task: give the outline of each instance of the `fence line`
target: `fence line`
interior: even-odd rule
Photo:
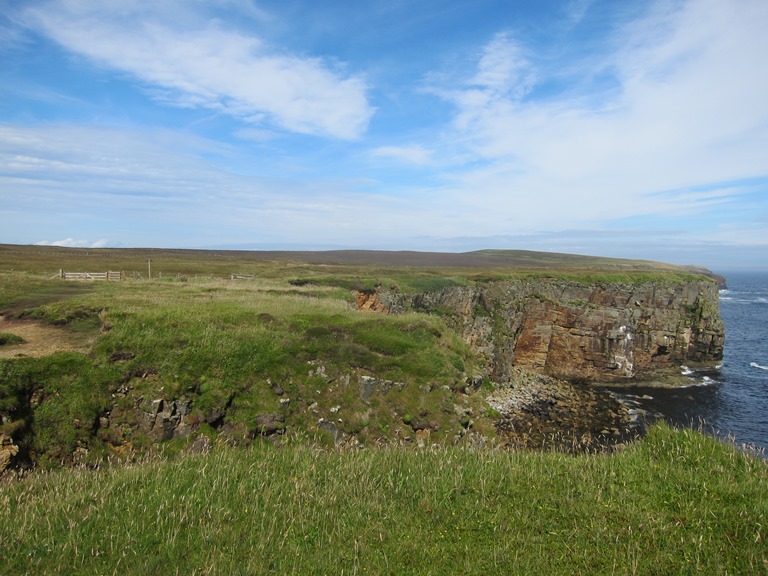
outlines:
[[[123,272],[119,271],[95,272],[65,272],[64,270],[60,270],[59,277],[65,280],[93,280],[116,281],[121,281],[124,277]]]

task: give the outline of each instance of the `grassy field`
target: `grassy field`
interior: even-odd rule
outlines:
[[[646,438],[610,455],[498,450],[494,418],[480,393],[465,390],[466,380],[483,366],[440,316],[420,314],[384,315],[357,311],[352,290],[382,286],[403,291],[420,291],[514,276],[562,276],[574,281],[684,280],[693,271],[649,264],[516,253],[480,254],[474,267],[466,259],[404,254],[345,253],[300,255],[131,250],[86,250],[0,246],[0,431],[21,449],[13,464],[37,468],[21,481],[10,474],[0,484],[1,574],[720,574],[768,574],[764,533],[768,516],[767,463],[694,431],[655,427]],[[54,277],[60,268],[72,271],[123,270],[124,282],[65,282]],[[186,429],[164,430],[156,425],[160,405],[170,418],[184,410]],[[10,337],[21,325],[37,343]],[[229,280],[233,273],[253,275],[249,280]],[[153,277],[148,279],[147,259],[152,258]]]
[[[687,279],[692,271],[651,263],[520,252],[482,252],[468,255],[364,252],[290,253],[214,252],[168,250],[68,249],[48,247],[0,246],[0,313],[13,322],[34,322],[51,330],[45,355],[24,355],[27,348],[0,345],[0,433],[12,434],[21,451],[16,461],[47,467],[73,463],[95,464],[107,457],[137,458],[169,436],[191,442],[198,434],[215,438],[224,432],[233,443],[248,445],[264,436],[266,421],[271,435],[289,431],[305,431],[328,445],[353,439],[366,445],[413,442],[449,445],[474,435],[493,441],[497,433],[481,396],[457,394],[483,367],[466,344],[439,316],[413,313],[394,315],[368,314],[355,309],[353,291],[383,287],[404,292],[419,292],[507,277],[563,276],[573,281],[635,282],[659,277],[673,282]],[[165,433],[150,423],[161,402],[185,413],[186,431]],[[86,271],[122,270],[126,279],[120,282],[66,282],[57,277],[57,270]],[[360,391],[361,378],[376,377],[375,394]],[[231,274],[248,274],[247,280],[231,280]],[[2,351],[19,349],[19,357]]]
[[[487,250],[460,254],[443,253],[365,251],[330,251],[308,252],[273,251],[225,251],[150,249],[90,249],[35,246],[0,245],[0,271],[30,272],[45,277],[55,276],[60,270],[75,272],[123,271],[130,278],[147,278],[151,274],[155,278],[206,276],[227,277],[234,273],[287,281],[291,279],[349,288],[364,288],[379,284],[388,287],[393,284],[403,291],[423,291],[447,284],[525,276],[538,277],[558,276],[589,282],[602,280],[630,282],[658,278],[660,274],[667,278],[686,278],[706,271],[700,268],[676,266],[657,262],[526,251]]]
[[[419,451],[401,449],[321,451],[293,444],[279,448],[260,445],[244,451],[216,446],[211,453],[94,471],[66,470],[0,485],[0,541],[4,574],[479,574],[768,574],[768,549],[764,541],[768,517],[768,467],[761,461],[691,430],[674,431],[662,425],[622,453],[609,456],[518,453],[450,448]]]
[[[192,418],[201,425],[201,433],[210,430],[224,410],[231,435],[241,440],[255,435],[259,414],[274,414],[294,429],[313,430],[319,417],[332,417],[341,433],[355,433],[364,443],[392,439],[394,428],[427,410],[436,417],[433,442],[453,437],[460,427],[452,410],[452,388],[462,387],[473,360],[467,346],[436,317],[413,314],[385,316],[357,312],[350,291],[331,287],[301,286],[267,280],[240,283],[204,277],[180,283],[177,279],[91,284],[89,290],[64,294],[60,285],[52,302],[50,288],[43,284],[5,305],[8,315],[59,328],[58,339],[91,339],[90,353],[61,352],[38,358],[26,357],[0,360],[0,411],[11,417],[6,426],[27,429],[19,445],[41,466],[65,462],[77,447],[87,444],[89,462],[103,459],[111,446],[128,446],[138,455],[153,441],[133,419],[137,402],[156,399],[192,401]],[[402,388],[363,402],[356,381],[361,374],[402,383]],[[34,418],[24,412],[25,399],[36,397]],[[0,287],[18,282],[18,276],[0,275]],[[95,430],[97,421],[109,411],[110,426]],[[127,391],[116,400],[118,388]]]

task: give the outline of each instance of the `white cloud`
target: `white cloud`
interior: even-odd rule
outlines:
[[[415,165],[430,165],[433,161],[433,156],[431,151],[420,145],[412,145],[408,146],[384,146],[376,148],[371,152],[374,157],[393,159],[397,161]]]
[[[36,242],[35,245],[47,246],[68,247],[102,248],[109,246],[109,240],[103,239],[93,242],[82,240],[77,240],[73,238],[67,238],[65,239],[51,242],[45,241]]]
[[[216,19],[196,18],[188,3],[166,2],[153,9],[145,3],[124,2],[119,5],[93,0],[64,0],[41,4],[27,10],[25,14],[30,25],[49,36],[67,49],[107,67],[131,74],[154,89],[157,97],[183,107],[202,107],[220,111],[257,124],[270,123],[289,131],[348,139],[357,138],[365,131],[373,111],[366,98],[367,85],[363,77],[348,74],[336,65],[317,58],[292,55],[269,46],[257,36],[226,28]]]
[[[433,93],[455,104],[459,112],[455,124],[462,129],[471,129],[473,123],[477,122],[482,114],[503,102],[519,103],[535,83],[535,72],[526,55],[526,51],[522,45],[514,40],[511,33],[498,33],[482,50],[478,58],[475,71],[471,77],[458,81],[451,79],[448,85],[442,87],[432,82],[426,91]],[[437,79],[442,76],[436,74],[433,78]]]
[[[567,23],[571,26],[574,26],[581,21],[591,6],[594,0],[570,0],[565,6],[564,10]]]
[[[587,225],[622,217],[699,211],[716,202],[727,202],[741,193],[735,182],[767,175],[764,153],[768,148],[768,69],[761,62],[768,50],[768,4],[761,0],[742,0],[735,5],[714,0],[695,0],[687,2],[659,2],[646,18],[617,27],[610,56],[602,61],[561,61],[561,68],[589,79],[596,64],[614,76],[609,88],[591,87],[599,91],[586,100],[581,84],[576,94],[564,86],[559,94],[543,99],[527,98],[537,82],[549,80],[545,73],[556,76],[558,71],[540,69],[508,34],[491,39],[468,79],[442,91],[441,95],[455,106],[453,140],[465,148],[473,162],[454,172],[455,182],[449,198],[465,207],[468,221],[502,230],[554,229],[580,223]],[[730,188],[714,197],[701,189]]]
[[[350,178],[280,178],[235,174],[212,163],[217,156],[224,157],[224,165],[236,157],[236,150],[188,134],[165,131],[94,128],[61,124],[30,127],[0,124],[0,195],[5,212],[2,236],[24,242],[38,242],[41,229],[50,237],[65,238],[62,242],[87,242],[79,239],[108,237],[124,246],[203,246],[238,243],[369,246],[377,242],[395,242],[425,225],[441,233],[441,228],[428,223],[427,215],[434,209],[428,198],[401,199],[362,191],[370,188],[370,183]]]
[[[496,35],[490,43],[485,47],[477,65],[477,71],[475,75],[468,83],[472,86],[476,86],[490,98],[496,98],[507,97],[513,100],[520,100],[530,89],[534,82],[531,65],[525,55],[523,47],[513,39],[509,33],[502,33]]]

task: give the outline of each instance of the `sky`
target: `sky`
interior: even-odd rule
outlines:
[[[0,243],[101,247],[324,250],[344,248],[460,252],[482,249],[522,249],[644,259],[707,266],[714,270],[768,269],[768,3],[764,0],[386,0],[0,0]]]

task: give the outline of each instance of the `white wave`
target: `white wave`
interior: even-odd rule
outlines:
[[[752,367],[764,370],[768,370],[768,366],[764,366],[759,364],[755,362],[751,362],[750,365],[750,367]]]
[[[704,376],[701,381],[692,381],[691,384],[680,386],[678,387],[681,389],[696,387],[705,387],[714,385],[719,384],[719,381],[707,376]]]
[[[684,365],[681,366],[682,371],[682,375],[687,376],[689,376],[693,374],[693,371],[688,367]]]

